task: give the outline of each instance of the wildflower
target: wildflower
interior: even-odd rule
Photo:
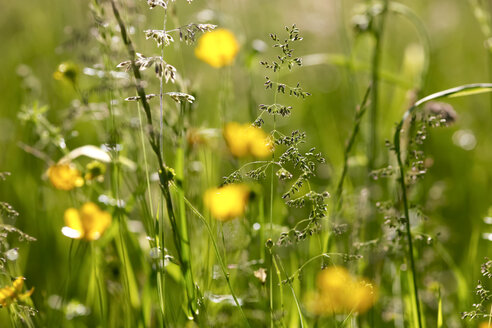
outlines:
[[[311,311],[318,315],[330,315],[344,313],[364,313],[373,305],[376,299],[376,292],[373,285],[365,280],[353,277],[345,268],[339,267],[330,267],[320,272],[317,277],[317,292],[310,295],[308,299],[308,304]]]
[[[11,286],[6,286],[0,289],[0,305],[3,307],[7,307],[12,303],[18,300],[22,301],[30,297],[34,290],[34,288],[32,288],[28,291],[24,293],[21,293],[24,283],[25,277],[17,277]]]
[[[258,270],[254,271],[254,276],[263,284],[265,284],[267,276],[267,272],[265,268],[259,268]]]
[[[492,328],[492,324],[491,323],[487,321],[488,322],[482,322],[479,326],[479,328]]]
[[[102,163],[98,161],[92,161],[86,165],[86,169],[87,171],[84,176],[85,180],[88,181],[96,179],[99,181],[102,181],[104,177],[104,174],[106,170],[106,166]]]
[[[62,228],[62,233],[67,237],[75,239],[95,240],[99,239],[104,232],[111,224],[111,215],[107,212],[100,209],[95,203],[87,202],[78,210],[74,208],[70,208],[65,211],[64,218],[66,226]]]
[[[76,187],[80,187],[84,185],[84,181],[79,170],[77,170],[72,164],[67,163],[65,164],[55,164],[50,167],[47,172],[50,181],[55,188],[63,190],[70,190]]]
[[[191,147],[196,147],[202,145],[209,145],[213,139],[217,137],[219,133],[217,129],[192,128],[191,127],[188,131],[186,136],[188,144]]]
[[[239,45],[233,33],[226,29],[220,28],[204,34],[198,39],[198,45],[195,50],[196,57],[214,67],[218,68],[231,65],[235,58],[239,50]]]
[[[221,221],[227,221],[240,216],[244,213],[245,207],[248,201],[249,193],[248,187],[242,184],[231,184],[218,188],[214,188],[207,190],[204,196],[204,204],[208,207],[215,218]]]
[[[260,158],[269,156],[273,150],[271,140],[265,132],[259,128],[246,124],[242,125],[238,123],[232,122],[225,126],[223,134],[230,151],[235,157],[244,157],[249,155]]]
[[[53,74],[54,79],[59,80],[67,80],[73,84],[75,84],[78,74],[78,70],[79,72],[77,65],[71,62],[63,62],[58,66],[56,71]]]

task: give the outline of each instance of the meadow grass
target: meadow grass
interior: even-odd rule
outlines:
[[[356,0],[304,1],[93,0],[79,3],[42,0],[6,4],[0,14],[3,73],[0,78],[0,205],[0,327],[461,327],[492,327],[492,230],[491,113],[490,48],[490,5],[485,1],[360,1]]]

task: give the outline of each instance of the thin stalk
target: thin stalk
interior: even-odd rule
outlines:
[[[406,234],[408,246],[408,255],[410,262],[412,274],[413,285],[413,289],[415,297],[415,305],[417,312],[419,328],[422,328],[421,313],[419,298],[417,281],[415,261],[414,258],[413,242],[412,240],[410,223],[408,206],[407,193],[405,183],[405,173],[403,167],[401,156],[397,156],[398,158],[398,163],[400,170],[400,183],[402,187],[402,200],[404,208],[405,222]]]
[[[423,104],[429,101],[441,98],[456,97],[464,96],[492,91],[492,83],[479,83],[460,86],[455,88],[449,89],[432,94],[419,100],[405,112],[401,120],[397,126],[394,135],[394,149],[398,162],[400,177],[399,175],[398,181],[400,185],[402,201],[404,209],[405,223],[405,227],[408,246],[408,256],[412,273],[413,289],[415,297],[415,306],[418,318],[419,328],[423,328],[422,323],[417,281],[417,274],[415,265],[413,245],[411,231],[408,200],[407,197],[407,186],[405,180],[405,167],[403,163],[403,159],[401,145],[401,135],[405,121],[409,117]]]
[[[379,26],[374,31],[375,43],[372,60],[371,83],[372,87],[371,98],[370,121],[370,141],[368,155],[369,153],[369,161],[368,166],[369,170],[374,169],[377,155],[378,129],[379,85],[379,70],[382,52],[382,43],[383,35],[388,8],[389,0],[384,0],[383,7],[380,17]]]
[[[162,155],[163,153],[163,101],[163,97],[164,93],[163,86],[163,80],[162,76],[159,77],[160,87],[160,91],[159,96],[160,104],[160,118],[159,122],[160,126],[159,136],[160,140],[160,151]],[[164,33],[166,31],[167,13],[167,7],[164,12],[163,25],[163,29]],[[161,57],[163,60],[164,56],[164,45],[161,45]]]
[[[264,237],[265,229],[265,223],[264,202],[264,195],[262,191],[262,195],[259,198],[258,209],[259,207],[259,214],[260,234],[260,257],[264,262],[265,258],[265,235]]]
[[[487,66],[487,70],[489,81],[492,81],[492,45],[490,42],[492,35],[492,26],[490,12],[491,8],[490,5],[490,1],[469,0],[470,4],[472,8],[476,18],[479,24],[485,39],[484,43],[486,52]],[[491,114],[492,112],[492,93],[489,99],[489,103]]]
[[[209,235],[210,239],[212,242],[217,259],[219,261],[219,265],[226,281],[230,292],[233,298],[236,305],[239,309],[248,327],[250,326],[247,318],[245,314],[239,301],[238,300],[230,282],[230,274],[227,270],[225,263],[221,255],[216,241],[212,230],[209,224],[206,219],[191,203],[185,196],[184,199],[185,202],[192,211],[202,222],[205,226]]]
[[[127,307],[125,322],[126,327],[131,327],[132,309],[132,300],[131,289],[129,279],[129,264],[127,261],[127,256],[123,233],[123,219],[121,215],[117,216],[118,222],[118,237],[116,242],[118,254],[122,262],[123,270],[122,278],[123,280],[123,288],[125,295],[125,304]]]
[[[143,127],[143,123],[141,115],[140,105],[138,103],[138,113],[140,129],[140,137],[141,147],[143,151],[144,163],[148,196],[149,200],[150,208],[150,214],[153,219],[154,217],[153,200],[152,195],[150,181],[149,167],[147,157],[147,153],[145,144]],[[164,323],[165,311],[165,297],[164,293],[165,275],[162,268],[157,273],[157,285],[159,302],[159,306],[161,313],[161,318]],[[151,223],[146,225],[150,228],[149,232],[153,233],[153,235],[155,242],[150,244],[153,244],[160,249],[163,254],[164,244],[164,238],[157,238],[154,222],[149,222]]]
[[[342,203],[342,198],[343,186],[346,175],[348,171],[348,164],[349,156],[358,134],[362,118],[366,111],[370,93],[371,88],[370,85],[367,89],[363,99],[361,103],[356,110],[355,116],[355,120],[354,125],[352,131],[345,148],[343,155],[344,159],[342,172],[337,185],[336,193],[334,199],[336,203],[336,211],[340,210]]]
[[[270,242],[273,237],[273,217],[274,195],[274,168],[272,165],[271,169],[270,182],[270,208],[269,219],[270,225],[269,238]],[[270,253],[271,259],[269,269],[269,294],[270,316],[270,326],[273,327],[274,323],[274,318],[273,313],[274,309],[273,300],[273,276],[271,273],[273,270],[272,262],[273,264],[273,255],[270,249]],[[273,127],[272,134],[276,133],[276,114],[273,117]],[[274,88],[274,103],[277,103],[278,88]],[[272,162],[275,163],[275,153],[273,150],[272,155]],[[276,81],[279,76],[279,71],[277,71]]]
[[[288,278],[287,279],[287,283],[292,293],[296,304],[298,315],[299,315],[300,323],[301,328],[305,327],[304,326],[304,320],[300,306],[300,304],[292,284],[292,280]],[[282,264],[280,257],[276,253],[275,257],[277,258],[278,264],[283,273],[287,278],[288,276]]]
[[[155,155],[158,161],[159,167],[158,171],[160,183],[160,189],[165,201],[167,214],[171,225],[175,247],[177,251],[179,260],[181,264],[180,268],[185,278],[188,274],[189,263],[184,263],[185,259],[183,256],[183,247],[188,247],[182,243],[181,235],[177,222],[170,190],[169,185],[173,179],[165,163],[164,156],[160,151],[160,139],[156,135],[153,125],[152,115],[150,106],[146,98],[146,93],[143,84],[141,74],[135,63],[136,53],[132,42],[127,32],[125,24],[115,4],[115,0],[111,0],[112,10],[120,28],[120,32],[130,58],[131,64],[131,68],[135,81],[136,90],[146,116],[149,132],[148,140]],[[194,294],[189,292],[195,289],[194,284],[192,281],[192,286],[187,286],[186,290],[189,302],[189,309],[192,313],[196,321],[197,319],[197,301]],[[190,283],[189,279],[184,282]]]
[[[101,315],[101,322],[103,327],[107,327],[107,322],[105,312],[106,314],[105,307],[105,303],[103,299],[103,289],[101,283],[101,278],[99,273],[97,257],[97,250],[95,247],[93,242],[91,242],[91,249],[92,265],[94,273],[94,277],[96,282],[97,288],[99,307],[99,308]]]
[[[177,189],[178,206],[179,210],[180,240],[182,252],[181,258],[186,284],[187,294],[195,299],[195,289],[191,264],[191,255],[190,242],[188,232],[188,224],[186,216],[184,185],[182,187]],[[184,131],[184,108],[185,104],[182,103],[180,107],[180,126],[179,130],[181,135],[177,137],[180,138],[176,152],[176,160],[175,164],[176,172],[176,179],[184,184],[185,180],[185,147],[186,143]],[[189,305],[193,307],[193,303]]]
[[[338,25],[340,26],[339,31],[343,53],[350,59],[349,64],[345,66],[347,76],[347,80],[349,89],[349,95],[348,99],[353,103],[349,106],[356,106],[355,99],[359,99],[358,94],[355,72],[353,65],[354,56],[346,29],[345,12],[344,0],[338,0],[336,4],[338,13],[339,12],[339,17],[340,21]]]
[[[344,181],[348,170],[348,161],[350,153],[354,144],[360,128],[361,121],[367,109],[371,87],[369,86],[366,91],[363,99],[360,105],[356,110],[355,115],[354,125],[351,133],[345,147],[343,156],[344,158],[343,166],[341,175],[338,181],[337,186],[335,197],[333,198],[334,210],[334,215],[338,214],[341,209],[343,201],[342,197]],[[324,252],[327,252],[329,250],[329,246],[330,236],[328,232],[324,238],[323,245],[324,243]]]
[[[281,313],[283,318],[284,308],[284,304],[283,289],[281,285],[282,280],[281,278],[281,274],[275,258],[275,256],[272,251],[272,249],[270,249],[270,253],[272,260],[273,265],[274,263],[275,270],[279,284],[279,290],[280,294],[279,296]],[[282,319],[282,323],[283,325],[283,321]]]
[[[417,86],[418,88],[418,93],[425,89],[428,74],[430,59],[430,53],[431,43],[429,35],[426,28],[424,24],[417,14],[413,10],[406,6],[400,3],[396,2],[390,2],[388,10],[392,13],[397,14],[402,16],[408,20],[415,28],[421,40],[421,42],[424,52],[424,62],[422,70],[420,75],[420,79]]]

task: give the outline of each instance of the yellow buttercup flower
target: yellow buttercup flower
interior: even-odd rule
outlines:
[[[253,126],[249,126],[246,132],[247,137],[249,140],[249,149],[252,156],[260,158],[271,156],[272,150],[272,144],[271,140],[267,134],[261,129]]]
[[[63,190],[70,190],[76,187],[80,187],[84,185],[84,180],[81,175],[80,171],[77,170],[73,165],[69,164],[54,164],[48,169],[47,173],[50,181],[55,188]]]
[[[100,209],[95,203],[87,202],[78,210],[74,208],[70,208],[65,211],[64,218],[66,226],[62,228],[62,233],[67,237],[75,239],[96,240],[100,238],[106,229],[110,226],[112,219],[109,213]]]
[[[244,213],[246,204],[247,204],[249,196],[249,188],[243,184],[231,184],[218,188],[214,188],[207,190],[204,196],[204,203],[210,210],[213,217],[220,221],[227,221],[240,216]]]
[[[199,38],[197,48],[196,46],[195,53],[196,57],[214,67],[218,68],[232,64],[239,50],[239,44],[233,33],[226,29],[220,28],[213,31],[205,33]]]
[[[377,297],[375,287],[370,283],[363,279],[353,277],[344,267],[329,267],[319,273],[316,280],[317,286],[317,292],[309,294],[307,298],[307,304],[310,311],[318,315],[326,315],[356,313],[365,313],[375,302]]]
[[[24,283],[25,277],[17,277],[11,286],[6,286],[0,289],[0,305],[3,307],[7,307],[12,303],[18,300],[24,300],[32,295],[34,288],[32,288],[28,291],[24,293],[21,293]]]
[[[249,124],[240,124],[232,121],[225,126],[223,134],[229,149],[234,156],[239,157],[244,157],[249,155],[260,158],[268,157],[272,153],[273,149],[271,139],[262,129],[253,126]]]

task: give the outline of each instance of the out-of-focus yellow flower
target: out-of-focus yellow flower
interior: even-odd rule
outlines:
[[[479,328],[492,328],[492,324],[489,324],[489,322],[482,322],[479,326]]]
[[[227,144],[232,154],[237,157],[244,157],[249,155],[260,158],[263,158],[271,155],[273,149],[271,139],[262,129],[253,126],[249,124],[241,124],[234,122],[230,122],[225,126],[223,134]]]
[[[80,187],[84,185],[84,181],[79,170],[76,169],[73,165],[69,164],[55,164],[50,166],[47,172],[50,181],[55,188],[63,190],[70,190],[76,187]]]
[[[217,219],[221,221],[227,221],[240,216],[244,213],[246,204],[247,204],[249,196],[249,188],[243,184],[230,184],[219,188],[213,188],[206,191],[204,197],[204,203],[210,210],[212,215]]]
[[[377,296],[377,292],[372,284],[363,279],[355,278],[343,267],[330,267],[320,272],[317,277],[317,292],[309,294],[307,298],[307,304],[310,311],[318,315],[330,315],[344,313],[364,313],[375,303]]]
[[[100,209],[95,203],[87,202],[78,210],[74,208],[70,208],[65,211],[64,218],[66,226],[62,228],[62,233],[67,237],[75,239],[95,240],[99,239],[106,229],[110,226],[112,219],[109,213]]]
[[[92,161],[86,165],[86,171],[87,171],[84,176],[85,180],[89,181],[92,180],[96,179],[99,181],[103,181],[104,175],[106,171],[106,167],[104,163],[97,161]]]
[[[34,288],[32,288],[28,291],[24,293],[21,293],[24,283],[25,277],[17,277],[11,286],[6,286],[0,289],[0,305],[3,307],[7,307],[12,303],[18,300],[24,300],[29,297],[30,297],[34,290]]]
[[[196,46],[195,53],[196,57],[214,67],[218,68],[232,64],[239,50],[239,45],[233,33],[226,29],[220,28],[213,31],[205,33],[199,38],[197,48]]]
[[[57,69],[53,74],[54,79],[59,80],[67,80],[73,84],[76,82],[79,70],[77,65],[76,65],[72,62],[62,62],[57,68]]]

